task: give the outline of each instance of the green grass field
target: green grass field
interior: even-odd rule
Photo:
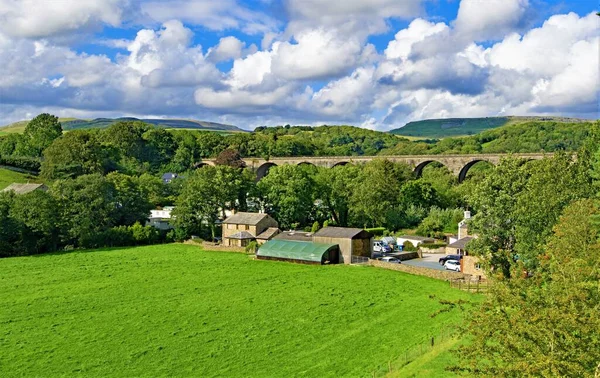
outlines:
[[[22,173],[3,168],[0,168],[0,190],[5,188],[13,183],[28,183],[26,182],[35,183],[40,182],[39,178],[37,177]]]
[[[459,310],[436,312],[444,307],[440,300],[475,300],[473,295],[447,287],[446,282],[369,267],[345,266],[314,266],[255,260],[243,254],[202,251],[199,247],[177,244],[1,259],[0,267],[0,376],[61,376],[79,374],[86,376],[154,376],[311,377],[370,376],[375,371],[462,318]]]

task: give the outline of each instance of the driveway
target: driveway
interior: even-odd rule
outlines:
[[[439,264],[438,259],[445,255],[441,254],[423,254],[423,258],[420,258],[402,261],[402,264],[414,266],[427,268],[431,269],[444,271],[446,269],[441,265]]]

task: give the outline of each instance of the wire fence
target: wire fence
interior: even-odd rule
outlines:
[[[432,351],[438,345],[456,338],[455,332],[453,328],[448,328],[441,331],[437,335],[428,337],[424,339],[420,342],[407,349],[388,361],[387,364],[383,365],[378,369],[371,372],[371,377],[383,377],[401,369],[418,358]]]
[[[369,261],[369,257],[359,256],[352,255],[351,258],[351,263],[354,264],[367,264]]]
[[[487,292],[490,286],[489,281],[475,281],[460,279],[456,279],[454,280],[449,280],[450,287],[470,292],[479,293],[483,293]]]

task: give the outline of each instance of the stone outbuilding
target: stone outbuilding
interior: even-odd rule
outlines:
[[[48,187],[44,184],[30,183],[13,183],[0,192],[8,192],[13,191],[15,194],[20,195],[30,193],[37,190],[48,191]]]
[[[261,213],[238,212],[227,218],[222,224],[222,238],[224,246],[234,246],[241,247],[245,246],[250,242],[257,239],[257,235],[261,237],[260,241],[267,241],[266,237],[270,235],[275,236],[279,230],[277,221],[267,214]],[[268,231],[270,229],[277,229],[277,231],[274,230]]]
[[[352,256],[360,256],[370,258],[372,253],[373,239],[373,234],[363,229],[355,228],[333,227],[326,227],[313,234],[313,241],[316,243],[331,244],[335,244],[339,245],[340,254],[339,263],[350,264],[352,263]]]

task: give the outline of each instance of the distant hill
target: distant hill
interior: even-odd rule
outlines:
[[[98,118],[90,120],[70,118],[60,119],[64,131],[67,131],[80,129],[105,128],[118,121],[140,121],[165,128],[174,129],[190,129],[223,132],[248,132],[232,125],[204,121],[177,119],[141,119],[130,117],[122,117],[120,118]],[[6,126],[0,127],[0,133],[22,132],[28,121],[20,121]]]
[[[390,133],[401,136],[438,139],[452,137],[474,135],[486,130],[508,125],[534,121],[575,122],[588,122],[589,120],[574,118],[543,116],[508,116],[506,117],[464,118],[433,119],[411,122],[400,128],[391,130]]]

